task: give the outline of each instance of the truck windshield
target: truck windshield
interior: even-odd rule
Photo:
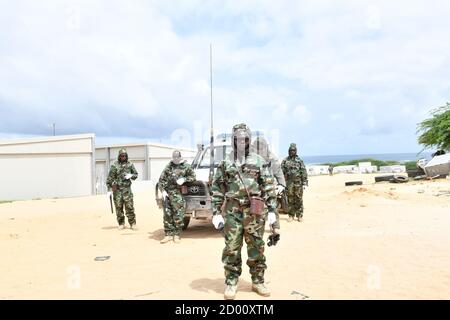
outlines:
[[[215,152],[214,159],[215,157],[214,165],[215,167],[219,167],[218,166],[222,160],[224,160],[227,155],[231,152],[231,146],[227,146],[223,145],[225,146],[218,146],[214,148]],[[210,166],[210,147],[206,148],[203,154],[203,156],[198,167],[199,168],[209,168]]]

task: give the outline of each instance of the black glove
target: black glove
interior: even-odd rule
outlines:
[[[276,246],[278,242],[280,239],[280,234],[272,234],[268,237],[268,241],[267,244],[269,247],[274,246]]]

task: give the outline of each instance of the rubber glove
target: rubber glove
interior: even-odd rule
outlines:
[[[218,214],[213,216],[212,222],[216,229],[219,229],[222,223],[222,227],[224,224],[225,223],[223,218],[222,215]]]
[[[181,186],[182,185],[186,182],[186,179],[183,177],[179,178],[176,182],[177,184]]]
[[[269,212],[268,215],[268,222],[271,227],[276,221],[276,214],[273,212]]]

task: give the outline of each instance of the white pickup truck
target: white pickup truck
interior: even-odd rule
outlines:
[[[211,193],[209,182],[210,166],[210,157],[211,151],[209,146],[205,148],[203,146],[199,146],[198,153],[192,164],[193,169],[196,175],[197,181],[188,185],[187,188],[187,194],[184,195],[186,202],[186,215],[190,215],[194,218],[200,218],[204,219],[212,216]],[[214,143],[214,173],[220,163],[231,151],[231,142],[225,138],[224,138]]]
[[[182,191],[183,196],[186,201],[186,210],[183,231],[187,228],[191,219],[203,219],[212,218],[211,193],[209,182],[210,166],[210,155],[211,151],[209,146],[205,148],[203,144],[198,146],[198,151],[191,165],[196,175],[196,181],[191,183],[187,183],[183,186]],[[229,135],[219,135],[214,145],[215,154],[214,155],[214,172],[220,163],[231,151],[231,143]],[[160,209],[164,206],[157,185],[155,191],[155,197]]]

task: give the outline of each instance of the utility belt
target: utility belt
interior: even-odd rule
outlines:
[[[177,186],[169,186],[166,191],[169,192],[179,192],[184,195],[188,194],[188,187],[184,185],[180,186],[176,185]]]
[[[248,198],[243,198],[245,199],[239,198],[227,197],[227,202],[233,204],[233,205],[237,205],[246,207],[250,207],[250,202]]]
[[[126,189],[130,189],[131,188],[131,184],[128,186],[123,186],[113,185],[112,187],[112,191],[114,192]]]

